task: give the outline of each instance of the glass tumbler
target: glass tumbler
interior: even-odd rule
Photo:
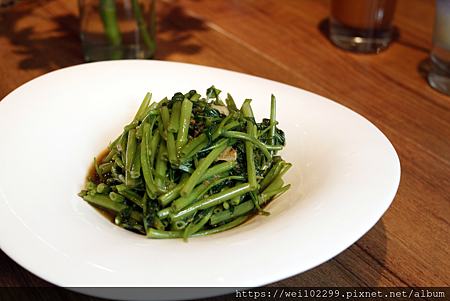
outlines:
[[[345,50],[358,53],[379,53],[387,48],[393,38],[392,21],[393,21],[396,4],[396,0],[331,0],[331,15],[329,20],[330,30],[330,40],[337,46]]]
[[[156,49],[156,25],[155,0],[78,0],[80,17],[80,36],[85,62],[96,61],[122,59],[148,59],[154,56]]]
[[[431,86],[440,92],[450,96],[450,0],[436,0],[436,10],[433,37],[433,42],[431,52],[431,63],[430,70],[428,74],[428,81]]]

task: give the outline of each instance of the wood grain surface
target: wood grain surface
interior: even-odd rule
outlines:
[[[354,54],[334,47],[328,39],[329,0],[157,0],[158,48],[155,59],[160,60],[193,63],[241,72],[266,78],[308,90],[331,99],[361,114],[381,130],[393,144],[400,158],[402,173],[398,192],[391,206],[376,225],[352,246],[332,259],[308,271],[270,285],[278,287],[450,287],[450,98],[432,89],[426,81],[431,47],[435,2],[430,0],[398,0],[394,23],[399,36],[386,51],[379,54]],[[28,0],[0,9],[0,100],[27,81],[53,70],[84,63],[79,39],[78,8],[76,0]],[[42,291],[29,289],[54,286],[25,270],[0,251],[0,287],[26,288],[26,299],[39,300]],[[98,299],[66,290],[55,290],[48,290],[54,300],[94,300]],[[217,297],[210,300],[220,300],[225,297]]]

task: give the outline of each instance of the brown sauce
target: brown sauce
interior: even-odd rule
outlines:
[[[96,170],[94,162],[93,161],[88,171],[88,173],[86,177],[86,182],[90,181],[97,185],[101,183],[102,182]],[[110,152],[110,151],[111,150],[107,149],[102,152],[96,158],[98,166],[99,165],[101,165],[104,158],[106,158]],[[106,178],[108,178],[108,174],[107,173]]]
[[[95,166],[95,165],[93,161],[88,171],[88,173],[86,177],[86,183],[90,181],[97,185],[101,183],[102,183],[102,181],[97,172]],[[108,220],[113,223],[115,219],[116,213],[90,203],[89,203],[97,212],[103,216]],[[102,152],[96,158],[98,166],[99,165],[101,165],[104,158],[106,158],[110,152],[110,151],[111,150],[107,149]],[[109,173],[104,175],[105,180],[109,177]]]

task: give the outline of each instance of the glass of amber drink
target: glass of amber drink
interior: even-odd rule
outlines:
[[[345,50],[360,53],[378,53],[386,49],[393,39],[393,30],[392,25],[396,4],[396,0],[331,0],[331,15],[329,20],[330,28],[330,40],[337,46]]]

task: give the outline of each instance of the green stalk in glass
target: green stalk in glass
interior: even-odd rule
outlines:
[[[116,6],[116,0],[100,0],[99,7],[100,5],[100,13],[105,32],[106,37],[111,46],[113,46],[114,51],[111,52],[108,58],[112,60],[117,59],[122,59],[124,55],[123,51],[120,47],[122,44],[122,38],[117,17]],[[140,33],[146,46],[154,53],[156,47],[155,43],[147,29],[141,10],[139,6],[138,0],[131,0],[132,8],[135,20]],[[151,10],[155,10],[153,6]]]

